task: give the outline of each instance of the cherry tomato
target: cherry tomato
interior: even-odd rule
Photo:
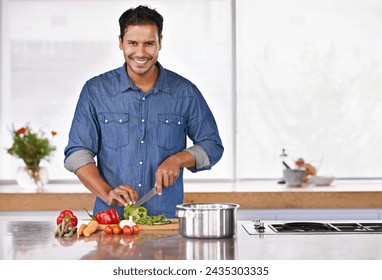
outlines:
[[[104,232],[105,234],[109,234],[113,233],[113,229],[112,226],[109,225],[104,228]]]
[[[138,225],[137,224],[132,227],[133,234],[138,234],[140,231],[140,229]]]
[[[116,234],[121,234],[123,232],[120,226],[118,225],[114,225],[112,229],[113,229],[113,233]]]
[[[123,229],[123,234],[125,235],[129,235],[133,234],[133,230],[130,226],[126,225],[124,227],[123,225],[122,231]]]

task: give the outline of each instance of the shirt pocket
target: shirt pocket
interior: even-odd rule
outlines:
[[[112,149],[116,150],[120,148],[129,144],[129,114],[125,113],[99,113],[98,117],[100,125],[102,143],[106,146]]]
[[[158,146],[166,150],[181,149],[185,147],[186,140],[185,135],[185,119],[183,116],[167,114],[159,114],[158,117],[157,143]]]

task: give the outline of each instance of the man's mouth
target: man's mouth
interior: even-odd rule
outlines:
[[[139,65],[142,65],[149,61],[149,58],[131,58],[132,61]]]

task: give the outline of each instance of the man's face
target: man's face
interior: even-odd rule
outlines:
[[[158,30],[156,25],[147,24],[149,25],[129,25],[125,31],[123,41],[119,38],[119,48],[123,51],[124,57],[128,67],[127,68],[128,73],[131,78],[143,78],[147,74],[151,74],[155,67],[161,47],[161,38],[158,37]]]

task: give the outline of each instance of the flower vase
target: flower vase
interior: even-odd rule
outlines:
[[[34,166],[36,167],[24,166],[22,167],[18,167],[16,175],[16,180],[19,186],[26,189],[37,190],[41,190],[48,182],[48,171],[46,167]]]

